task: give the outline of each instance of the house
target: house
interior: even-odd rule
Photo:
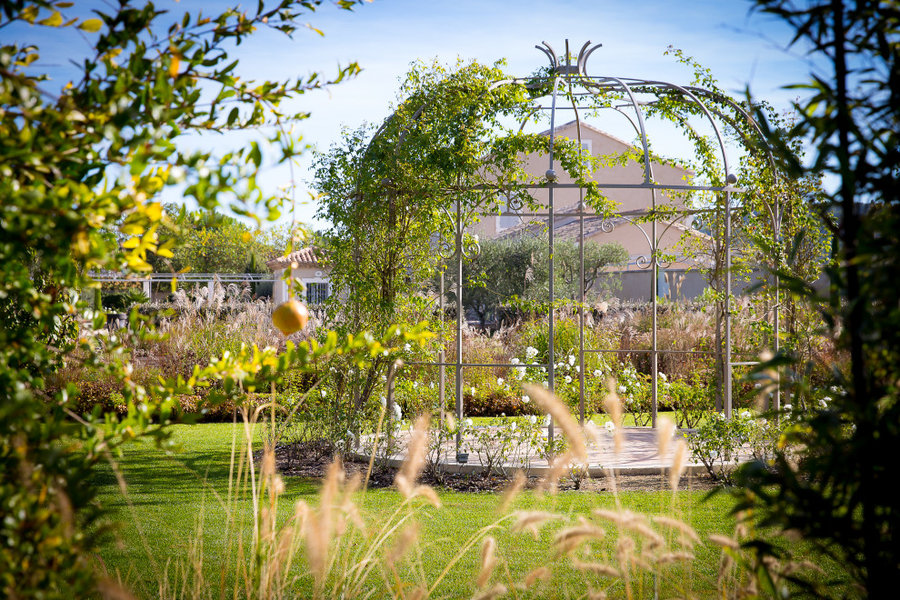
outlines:
[[[609,219],[589,216],[584,219],[584,239],[601,244],[616,242],[624,247],[629,256],[628,263],[607,270],[622,279],[621,299],[647,301],[654,286],[658,295],[675,299],[695,298],[707,287],[707,281],[699,270],[697,261],[684,255],[684,240],[709,247],[710,237],[693,229],[688,219],[657,220],[657,241],[660,252],[675,259],[661,266],[655,286],[651,283],[652,270],[643,268],[651,253],[652,224],[631,222],[652,205],[650,189],[616,187],[625,184],[641,184],[644,179],[643,166],[631,160],[627,164],[600,168],[593,175],[603,193],[618,204],[619,216]],[[278,304],[288,299],[287,286],[282,278],[286,269],[291,268],[294,279],[303,284],[303,296],[312,306],[321,302],[331,294],[327,269],[320,264],[313,248],[307,247],[266,263],[275,273],[273,300]],[[497,239],[543,231],[547,220],[504,213],[483,215],[481,221],[469,227],[469,231],[483,239]],[[554,190],[555,234],[558,238],[578,240],[580,225],[577,215],[581,191],[577,188],[558,187]],[[594,156],[617,156],[635,150],[633,146],[582,121],[580,128],[581,145]],[[693,174],[679,166],[652,161],[654,182],[670,185],[688,185]],[[677,211],[685,210],[684,197],[667,190],[656,190],[657,206],[671,206]],[[548,165],[546,154],[525,156],[525,167],[528,172],[542,176]],[[555,128],[554,133],[557,138],[579,139],[579,123],[572,121]],[[546,206],[549,201],[548,189],[540,188],[530,191],[537,201]],[[571,184],[574,180],[556,163],[557,184]]]
[[[617,203],[620,216],[607,220],[600,217],[584,217],[584,239],[601,244],[616,242],[624,247],[629,256],[628,264],[609,270],[621,274],[622,280],[621,296],[625,299],[649,299],[651,287],[648,270],[642,268],[651,255],[652,223],[632,223],[633,219],[651,208],[651,191],[647,189],[616,187],[625,184],[641,184],[644,179],[643,166],[634,160],[626,164],[602,167],[592,174],[602,193]],[[691,228],[689,219],[657,220],[657,241],[660,252],[675,259],[661,266],[657,283],[657,295],[691,299],[707,287],[707,282],[698,270],[699,262],[685,255],[686,244],[709,246],[711,238]],[[497,239],[540,232],[546,229],[546,219],[508,214],[516,212],[504,210],[504,215],[484,215],[481,221],[468,229],[483,239]],[[557,238],[578,240],[580,233],[578,213],[581,191],[577,188],[558,187],[554,191],[554,233]],[[596,156],[616,156],[635,150],[633,146],[588,124],[580,122],[580,140],[585,150]],[[690,171],[679,166],[652,161],[654,182],[668,185],[688,185],[692,176]],[[671,207],[677,211],[685,210],[685,198],[669,190],[656,190],[657,207]],[[536,175],[542,175],[548,169],[547,155],[534,154],[525,157],[525,170]],[[555,128],[555,138],[579,139],[579,122],[572,121]],[[542,188],[531,191],[533,198],[546,207],[550,201],[548,189]],[[573,184],[573,178],[556,162],[554,169],[558,175],[557,184]]]
[[[306,247],[269,261],[265,265],[274,272],[275,281],[273,288],[273,300],[276,305],[286,301],[289,297],[287,283],[284,277],[286,269],[291,269],[291,275],[294,281],[301,284],[302,292],[300,296],[308,304],[313,306],[323,303],[330,295],[331,289],[327,269],[321,265],[316,255],[314,247]]]

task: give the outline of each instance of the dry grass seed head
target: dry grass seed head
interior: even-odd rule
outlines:
[[[616,392],[617,387],[616,382],[613,378],[608,378],[606,382],[607,388],[607,393],[604,402],[604,406],[607,412],[611,417],[615,426],[614,435],[614,449],[617,454],[622,451],[623,444],[622,421],[622,404]]]
[[[587,596],[588,600],[606,600],[607,596],[606,592],[602,590],[594,590],[589,588],[587,591]]]
[[[543,387],[532,384],[525,384],[524,389],[540,408],[550,414],[551,418],[558,424],[568,438],[569,444],[569,452],[582,463],[587,463],[587,451],[584,436],[578,423],[573,417],[568,407],[556,396]]]
[[[497,563],[496,552],[496,540],[490,536],[486,536],[483,541],[481,551],[481,564],[479,574],[476,583],[477,587],[482,588],[490,578]]]
[[[644,548],[651,550],[662,547],[665,543],[662,537],[645,523],[633,522],[626,527],[630,530],[645,540]]]
[[[667,564],[677,562],[689,562],[694,560],[695,556],[689,552],[678,551],[676,552],[671,552],[660,555],[655,561],[659,564]]]
[[[530,571],[526,576],[524,580],[524,584],[527,589],[540,580],[548,580],[551,574],[551,570],[547,567],[543,566]]]
[[[433,488],[427,485],[417,485],[412,491],[411,497],[415,497],[420,496],[424,498],[435,508],[441,508],[442,504],[439,497]]]
[[[521,532],[526,531],[531,532],[536,540],[538,539],[539,529],[546,521],[560,518],[560,516],[553,513],[542,511],[518,511],[513,514],[515,518],[511,528],[515,532]]]
[[[678,519],[666,516],[658,516],[651,518],[654,522],[664,527],[680,532],[685,539],[694,542],[699,542],[700,538],[694,529],[688,524]]]
[[[511,482],[504,492],[500,507],[500,513],[504,514],[520,492],[524,487],[528,480],[522,470],[517,470]]]
[[[542,480],[537,488],[538,492],[548,491],[552,494],[556,493],[558,488],[557,485],[560,478],[568,469],[572,459],[572,452],[566,451],[556,457],[552,460],[546,477]]]
[[[710,534],[708,537],[709,540],[715,544],[725,548],[735,549],[739,549],[739,545],[736,540],[727,536],[722,535],[718,534]]]
[[[506,595],[508,591],[507,587],[498,583],[480,592],[473,596],[473,600],[492,600]]]
[[[616,549],[617,557],[620,564],[624,566],[629,564],[633,557],[635,546],[634,540],[630,537],[626,536],[622,536],[617,540]],[[625,571],[627,574],[628,570],[626,567]]]
[[[611,565],[603,563],[591,562],[584,562],[577,559],[573,558],[572,565],[576,569],[593,573],[603,576],[613,578],[621,577],[621,573],[618,569]]]
[[[665,456],[667,452],[675,431],[675,423],[669,418],[665,416],[659,416],[656,433],[657,433],[657,439],[658,453],[660,457]]]
[[[623,521],[623,513],[620,511],[615,511],[607,509],[596,509],[592,512],[597,516],[610,521],[617,524],[621,524]]]
[[[419,528],[417,522],[412,522],[405,527],[397,537],[394,544],[386,551],[384,560],[387,565],[392,568],[412,547],[418,538],[419,532]]]
[[[588,443],[588,444],[592,444],[595,446],[599,446],[601,437],[599,428],[591,421],[586,421],[583,427],[584,436]]]
[[[400,492],[408,499],[414,495],[414,484],[425,465],[430,419],[428,415],[424,414],[417,417],[407,450],[407,456],[395,478],[395,484]]]
[[[687,445],[684,439],[680,439],[676,441],[672,464],[669,475],[669,483],[672,490],[677,491],[681,477],[686,467],[687,451]]]
[[[557,556],[561,556],[569,553],[585,541],[592,539],[602,539],[605,535],[605,530],[600,527],[587,523],[582,524],[564,529],[558,532],[554,540],[555,551]]]

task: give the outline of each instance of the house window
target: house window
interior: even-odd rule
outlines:
[[[306,294],[307,302],[311,305],[317,305],[326,301],[330,294],[329,285],[328,283],[316,282],[306,283]]]

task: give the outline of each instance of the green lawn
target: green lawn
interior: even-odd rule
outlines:
[[[166,579],[193,554],[202,554],[202,572],[214,588],[221,571],[234,572],[226,557],[233,553],[226,542],[229,516],[249,541],[251,505],[247,499],[232,503],[238,510],[226,510],[233,429],[232,424],[206,424],[175,427],[174,435],[182,450],[170,456],[146,442],[130,445],[118,466],[127,484],[127,496],[123,495],[111,468],[101,469],[97,475],[102,503],[111,509],[111,518],[118,523],[114,536],[100,554],[105,567],[147,598],[158,595],[158,583]],[[623,592],[622,583],[594,575],[587,578],[553,555],[551,546],[555,531],[597,508],[613,508],[616,502],[612,494],[572,492],[546,496],[529,492],[518,495],[511,510],[543,510],[558,513],[565,518],[545,527],[537,541],[529,534],[511,532],[508,519],[491,532],[497,539],[500,562],[492,580],[509,584],[538,566],[552,566],[553,578],[531,590],[534,597],[583,595],[586,581],[594,581],[594,588]],[[437,509],[417,501],[413,518],[419,522],[421,544],[408,554],[401,572],[408,580],[432,582],[472,533],[501,519],[499,495],[440,492],[443,508]],[[734,527],[728,498],[720,496],[704,501],[705,493],[682,491],[673,499],[670,493],[642,492],[620,493],[622,506],[646,514],[670,513],[689,522],[703,538],[710,533],[730,534]],[[693,594],[707,596],[714,590],[720,552],[711,545],[697,546],[695,562],[672,569],[662,580],[665,596]],[[403,500],[395,490],[376,489],[354,495],[370,531],[399,519],[391,516]],[[472,595],[480,558],[480,542],[453,567],[435,593],[441,597],[466,597]],[[278,505],[278,516],[282,522],[292,515],[298,499],[316,506],[320,485],[316,480],[288,478]],[[581,559],[615,563],[613,540],[596,545],[595,555]],[[298,595],[309,595],[310,578],[303,567],[296,567]],[[615,539],[615,525],[601,521],[611,540]],[[345,551],[353,556],[360,550],[348,542]],[[374,581],[380,585],[382,578],[376,574]],[[405,507],[398,515],[409,514]]]

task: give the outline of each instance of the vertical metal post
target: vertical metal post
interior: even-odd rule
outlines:
[[[456,314],[456,350],[455,371],[456,403],[456,417],[459,423],[463,417],[463,390],[462,367],[462,330],[463,308],[462,296],[463,282],[463,238],[461,208],[461,200],[457,198],[456,217],[456,253],[457,265]],[[458,427],[456,434],[456,445],[457,461],[462,445],[462,429]]]
[[[775,299],[773,331],[774,337],[774,350],[777,355],[780,349],[780,280],[776,272],[775,279]],[[776,257],[777,261],[776,270],[780,270],[783,256],[781,245],[781,234],[780,229],[782,216],[780,198],[776,198],[775,204],[773,212],[775,221],[774,226],[776,242],[777,255]],[[775,388],[773,402],[775,411],[779,411],[781,407],[780,370],[776,369],[775,378]]]
[[[584,209],[583,190],[580,189],[579,208],[579,255],[580,259],[579,278],[579,398],[580,422],[583,426],[585,419],[585,372],[584,356],[585,296],[586,292],[584,282]]]
[[[555,132],[555,116],[558,82],[558,77],[554,77],[553,84],[549,142],[549,167],[547,172],[548,186],[548,219],[549,233],[548,237],[549,253],[549,313],[548,317],[549,323],[548,356],[549,361],[548,370],[548,386],[551,393],[555,391],[555,273],[554,265],[555,243],[554,188],[556,176],[553,168]],[[548,441],[552,447],[554,436],[554,424],[551,417],[548,429]]]
[[[657,224],[655,212],[656,206],[656,195],[655,190],[651,188],[651,206],[654,216],[651,226],[651,269],[652,275],[651,280],[652,318],[651,355],[651,426],[655,428],[657,424],[658,400],[658,284],[658,253]]]
[[[439,309],[440,315],[439,319],[441,332],[440,337],[439,364],[439,413],[442,424],[445,417],[445,386],[446,380],[444,323],[445,317],[445,270],[442,266],[440,273],[439,300]]]
[[[724,347],[725,353],[724,394],[724,405],[725,417],[729,419],[732,417],[732,368],[731,325],[731,268],[732,264],[731,245],[731,212],[730,208],[731,198],[731,191],[725,191],[725,272],[726,279],[724,321],[725,333]]]

